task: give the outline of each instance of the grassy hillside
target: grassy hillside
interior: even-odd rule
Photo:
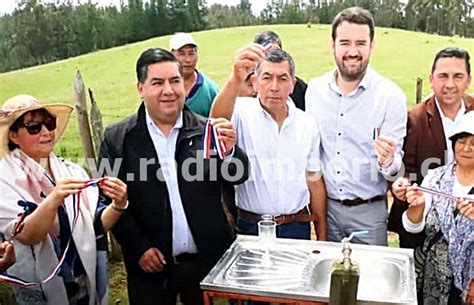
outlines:
[[[8,73],[0,74],[0,102],[3,103],[7,98],[20,93],[28,93],[38,97],[44,102],[60,102],[73,103],[73,81],[76,70],[80,70],[87,86],[92,89],[101,108],[106,125],[119,120],[135,111],[139,102],[135,88],[135,77],[134,66],[137,58],[142,51],[150,47],[168,47],[168,36],[166,36],[116,48],[93,53],[45,65]],[[474,55],[474,39],[451,38],[384,28],[377,28],[376,33],[376,49],[371,62],[373,67],[396,82],[407,94],[410,104],[414,103],[416,77],[424,78],[424,96],[430,92],[428,80],[431,64],[435,53],[446,46],[457,46],[465,48]],[[284,48],[294,56],[297,67],[297,75],[307,81],[333,68],[334,62],[330,50],[330,25],[313,25],[310,29],[305,25],[278,25],[270,28],[280,34],[284,44]],[[252,40],[256,33],[270,27],[265,26],[214,30],[195,33],[194,36],[199,45],[200,50],[199,69],[222,85],[230,72],[234,52]],[[58,144],[57,149],[62,156],[79,157],[81,152],[76,122],[74,117],[63,140]]]

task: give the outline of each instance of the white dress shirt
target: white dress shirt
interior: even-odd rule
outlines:
[[[437,108],[440,114],[441,119],[445,136],[446,145],[447,149],[447,157],[446,164],[450,164],[454,159],[454,155],[452,147],[452,143],[449,137],[451,134],[459,124],[463,116],[466,111],[464,100],[461,101],[461,106],[454,119],[454,121],[445,116],[441,108],[437,99],[435,98]]]
[[[236,187],[236,205],[240,208],[258,214],[268,214],[275,215],[295,213],[304,208],[309,202],[309,191],[307,186],[306,175],[307,171],[315,172],[320,171],[319,152],[319,132],[313,119],[295,106],[291,100],[287,101],[288,114],[283,123],[280,130],[277,123],[261,105],[258,98],[237,98],[232,120],[237,130],[239,147],[245,151],[250,161],[250,177],[246,182]]]
[[[182,112],[167,138],[153,121],[146,109],[146,119],[147,127],[155,148],[168,191],[172,213],[172,252],[174,256],[184,253],[197,253],[198,251],[188,224],[182,203],[178,183],[175,157],[176,143],[180,128],[183,126],[183,117]]]
[[[369,67],[360,83],[355,90],[346,95],[342,94],[335,80],[335,71],[331,71],[322,76],[310,81],[305,95],[306,105],[306,112],[310,114],[317,123],[321,137],[321,159],[323,175],[325,180],[328,197],[341,200],[358,198],[367,199],[387,193],[387,183],[384,176],[395,175],[401,167],[403,154],[402,147],[404,138],[406,134],[407,114],[406,96],[398,86]],[[389,167],[385,168],[378,166],[377,157],[373,145],[374,141],[373,134],[375,128],[380,128],[380,136],[385,136],[394,140],[396,144],[396,149],[393,162]]]

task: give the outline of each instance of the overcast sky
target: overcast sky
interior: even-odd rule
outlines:
[[[16,6],[17,0],[0,0],[0,15],[4,15],[6,13],[11,13]],[[265,6],[267,2],[266,0],[249,0],[252,4],[252,9],[255,13],[259,13]],[[215,3],[218,3],[230,5],[235,5],[241,2],[239,0],[207,0],[208,7],[209,6]],[[101,5],[119,4],[121,0],[93,0],[92,2],[99,3],[97,4]],[[87,2],[87,0],[78,0],[81,2]],[[48,0],[52,2],[54,0]],[[126,0],[123,1],[126,2]]]

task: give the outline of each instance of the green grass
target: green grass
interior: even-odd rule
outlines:
[[[103,114],[105,126],[121,119],[134,112],[139,104],[139,100],[136,91],[134,66],[137,58],[142,51],[150,47],[168,47],[169,36],[165,36],[137,43],[93,53],[37,67],[0,74],[0,102],[3,103],[7,98],[20,93],[30,93],[44,102],[58,102],[73,103],[73,82],[76,71],[80,69],[87,87],[93,90]],[[231,70],[234,52],[252,40],[257,32],[270,28],[281,35],[285,49],[294,56],[297,67],[297,75],[307,81],[335,67],[330,48],[330,25],[313,25],[310,29],[305,25],[276,25],[271,27],[265,26],[223,29],[193,33],[199,45],[200,53],[198,68],[214,79],[220,86],[224,83]],[[434,53],[447,46],[457,46],[465,48],[474,55],[474,39],[466,39],[455,37],[445,37],[385,28],[377,28],[376,33],[376,48],[371,63],[374,68],[396,82],[407,94],[410,105],[414,103],[416,78],[421,77],[424,81],[424,96],[430,92],[428,77]],[[73,118],[63,139],[56,147],[56,151],[63,156],[75,158],[81,156],[80,142],[75,118]]]

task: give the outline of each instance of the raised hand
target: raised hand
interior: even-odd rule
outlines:
[[[219,134],[219,139],[223,141],[225,144],[227,153],[231,152],[232,149],[235,145],[237,141],[237,134],[234,125],[228,120],[224,118],[215,118],[217,119],[212,119],[211,123],[218,132]]]
[[[396,149],[396,144],[394,140],[387,137],[381,136],[379,136],[374,142],[374,148],[376,152],[378,162],[381,167],[385,168],[389,167],[392,163],[393,162]]]
[[[258,62],[264,60],[265,54],[262,46],[258,44],[252,43],[241,49],[240,49],[235,53],[234,60],[233,77],[237,79],[240,82],[244,82],[248,75],[253,72]]]

